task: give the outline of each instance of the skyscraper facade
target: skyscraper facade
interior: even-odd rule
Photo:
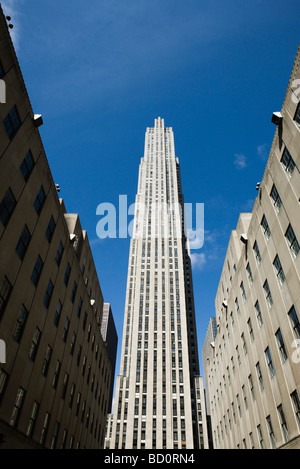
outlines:
[[[199,375],[199,368],[191,267],[188,241],[185,231],[183,194],[181,188],[179,160],[175,155],[173,129],[164,125],[164,119],[156,118],[154,128],[146,129],[144,156],[141,160],[139,171],[138,190],[136,198],[134,224],[130,248],[120,373],[117,379],[113,414],[108,417],[106,448],[184,448],[205,447],[207,443],[205,414],[202,379]]]

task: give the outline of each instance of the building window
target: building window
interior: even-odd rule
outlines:
[[[281,403],[277,408],[280,422],[283,436],[285,442],[287,442],[289,439],[289,434],[286,420],[282,405]]]
[[[251,319],[250,317],[247,322],[249,330],[249,334],[252,342],[254,341],[254,336],[252,324]]]
[[[47,412],[46,411],[45,418],[43,423],[42,432],[41,430],[40,444],[43,445],[45,441],[49,425],[50,418],[50,414]]]
[[[4,395],[8,379],[8,375],[4,370],[0,369],[0,404]]]
[[[69,378],[69,374],[66,372],[64,377],[62,389],[62,399],[65,399],[66,395],[67,389]]]
[[[16,205],[16,201],[11,189],[9,188],[4,196],[4,197],[0,205],[0,219],[4,227],[6,227],[13,212]]]
[[[261,257],[257,242],[258,241],[255,241],[253,247],[253,249],[255,253],[255,257],[258,265],[259,265],[261,261]]]
[[[52,354],[52,349],[49,344],[48,346],[47,344],[45,356],[42,368],[42,374],[43,376],[47,376],[48,371],[51,358]]]
[[[285,147],[281,160],[281,162],[286,171],[289,176],[291,176],[293,172],[295,167],[295,163],[292,157],[286,147]]]
[[[240,310],[238,300],[236,297],[235,302],[237,314],[239,317],[240,313]]]
[[[249,262],[248,261],[246,268],[246,270],[248,274],[248,279],[250,284],[253,284],[253,277],[251,269]]]
[[[273,365],[271,356],[270,351],[268,346],[265,351],[265,354],[268,368],[269,368],[270,375],[272,378],[275,374],[275,371]]]
[[[300,429],[300,401],[298,393],[298,391],[296,390],[292,392],[291,397],[296,418],[299,427]]]
[[[17,321],[12,335],[14,339],[15,340],[19,343],[21,340],[22,336],[25,326],[28,315],[29,314],[27,310],[24,305],[22,305],[20,313],[17,319]]]
[[[300,249],[299,244],[296,237],[293,229],[291,225],[290,223],[285,234],[289,247],[294,258],[296,258],[297,255]]]
[[[276,211],[278,212],[282,204],[282,202],[276,187],[274,183],[273,185],[270,194],[271,199],[273,200],[273,204],[275,208]]]
[[[33,336],[30,350],[29,355],[30,359],[33,361],[35,360],[36,356],[40,341],[41,336],[41,332],[37,326]]]
[[[50,243],[54,233],[55,227],[55,222],[53,216],[51,216],[46,232],[46,237],[49,243]]]
[[[300,101],[298,104],[294,118],[295,121],[299,124],[300,124]]]
[[[288,313],[296,338],[300,338],[300,326],[299,319],[294,306],[292,306]]]
[[[265,291],[265,296],[268,308],[271,308],[272,304],[273,306],[273,301],[271,293],[269,286],[268,281],[266,280],[263,286],[263,287]]]
[[[38,402],[34,401],[30,417],[29,422],[27,429],[26,434],[28,437],[32,437],[38,413],[39,407],[39,406]]]
[[[43,262],[40,256],[41,255],[38,255],[33,271],[31,277],[32,282],[36,287],[38,284],[38,283],[42,270],[43,266]]]
[[[246,300],[246,294],[243,282],[243,280],[240,285],[241,293],[242,298],[245,303]]]
[[[73,355],[75,347],[76,337],[76,335],[74,331],[72,338],[71,337],[70,350],[70,354]]]
[[[261,221],[261,225],[263,232],[263,233],[267,241],[269,240],[271,233],[267,220],[264,214]]]
[[[63,341],[66,342],[67,337],[69,329],[70,321],[68,317],[67,316],[65,323],[63,333]]]
[[[69,408],[72,408],[75,394],[75,389],[76,387],[74,383],[72,383],[71,390],[70,389],[69,404]],[[79,400],[78,405],[79,406],[81,396],[79,392],[78,395],[80,396]]]
[[[10,139],[11,140],[14,136],[19,128],[21,124],[21,123],[18,112],[16,107],[15,105],[4,119],[3,121],[7,134]]]
[[[255,395],[253,382],[251,373],[248,377],[248,381],[251,395],[253,400],[255,400]]]
[[[60,241],[58,249],[56,255],[55,260],[58,266],[59,266],[61,261],[64,249],[61,241]]]
[[[287,354],[283,339],[282,334],[280,328],[276,331],[275,335],[277,340],[277,342],[278,346],[282,360],[283,362],[287,360],[288,357]]]
[[[54,428],[53,435],[51,440],[50,449],[55,449],[56,447],[57,441],[60,425],[60,423],[56,421]]]
[[[257,428],[258,437],[260,445],[260,448],[263,449],[264,449],[264,445],[263,436],[261,428],[261,425],[258,425]]]
[[[54,323],[56,327],[58,326],[61,314],[62,308],[62,304],[60,300],[58,300],[58,302],[56,310],[54,317]]]
[[[57,362],[53,378],[52,383],[53,388],[56,389],[60,373],[61,367],[61,363],[58,359]]]
[[[0,60],[0,78],[4,78],[3,77],[5,74],[3,66]]]
[[[25,394],[25,390],[21,387],[20,387],[17,392],[17,394],[14,406],[12,412],[9,422],[11,426],[16,426],[17,422],[19,416],[24,402]]]
[[[80,317],[82,308],[83,301],[81,297],[80,298],[78,304],[77,313],[76,313],[78,318]]]
[[[0,318],[1,318],[3,313],[4,313],[6,307],[12,290],[12,286],[7,277],[5,275],[1,285],[0,286]]]
[[[64,282],[67,287],[69,281],[71,270],[70,264],[68,262],[66,269],[64,277]]]
[[[41,186],[39,190],[36,198],[34,203],[34,207],[38,215],[39,214],[40,214],[44,204],[46,197],[45,192],[43,186]]]
[[[276,274],[279,284],[281,285],[284,283],[285,279],[285,275],[281,265],[281,263],[278,255],[277,254],[274,260],[273,265],[275,269]]]
[[[262,390],[264,389],[264,385],[262,373],[261,369],[260,364],[258,361],[256,365],[257,376],[261,391]]]
[[[274,449],[276,446],[275,436],[274,431],[273,429],[270,415],[266,417],[267,426],[269,433],[270,440],[271,446]]]
[[[51,280],[49,280],[48,284],[44,298],[44,300],[43,302],[46,308],[48,308],[51,300],[51,298],[53,291],[53,284]]]
[[[260,326],[264,323],[263,322],[260,306],[258,300],[257,300],[254,306],[255,306],[255,308],[257,312],[257,319]]]
[[[77,285],[76,281],[74,281],[72,290],[71,295],[71,299],[72,303],[74,303],[77,290]]]
[[[25,225],[22,232],[19,240],[16,247],[16,251],[18,254],[21,260],[23,260],[29,244],[31,237],[31,235],[29,231],[27,226]]]
[[[243,332],[241,335],[241,337],[242,345],[245,356],[247,353],[247,347],[245,337]]]
[[[34,166],[34,162],[32,154],[30,150],[29,150],[25,156],[20,166],[20,169],[25,180],[27,182],[33,170]]]

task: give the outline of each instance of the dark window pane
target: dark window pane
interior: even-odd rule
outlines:
[[[34,203],[34,206],[37,213],[40,214],[41,211],[45,200],[45,193],[42,185],[38,193]]]
[[[53,216],[51,216],[46,232],[46,237],[49,243],[50,243],[55,229],[55,222]]]
[[[12,192],[10,188],[9,188],[6,193],[0,205],[0,217],[1,221],[5,227],[6,227],[11,216],[16,205],[16,201]]]
[[[3,121],[7,134],[8,135],[10,139],[12,139],[21,124],[18,113],[15,105],[4,119]]]
[[[294,119],[299,125],[300,123],[300,102],[299,102],[297,107]]]
[[[7,304],[12,290],[12,286],[7,277],[5,276],[1,284],[0,285],[0,319],[5,309]]]
[[[26,225],[25,225],[19,240],[16,247],[16,250],[21,260],[23,260],[30,241],[31,237],[30,233]]]
[[[28,180],[31,173],[33,169],[34,165],[34,161],[30,150],[29,150],[26,155],[20,166],[20,169],[22,173],[25,180],[26,181]]]
[[[32,273],[31,279],[34,285],[37,286],[41,273],[43,265],[43,262],[40,256],[38,254],[38,257]]]

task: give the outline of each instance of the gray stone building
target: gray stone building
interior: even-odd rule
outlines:
[[[298,50],[281,111],[273,113],[271,120],[277,127],[262,181],[258,185],[259,191],[251,213],[241,213],[237,225],[231,235],[215,301],[217,332],[213,346],[204,351],[203,359],[212,425],[214,448],[221,448],[300,448],[300,370],[299,365],[300,319],[300,206],[300,109],[298,87],[300,76],[300,50]]]

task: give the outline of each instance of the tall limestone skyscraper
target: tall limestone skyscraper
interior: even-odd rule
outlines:
[[[156,118],[154,128],[146,128],[144,156],[141,160],[139,171],[138,192],[136,198],[134,224],[130,248],[120,373],[117,379],[113,414],[108,416],[106,448],[144,449],[203,448],[208,446],[202,378],[199,375],[199,366],[189,243],[186,234],[184,214],[184,203],[181,185],[179,160],[175,155],[173,129],[164,125],[164,119]]]

